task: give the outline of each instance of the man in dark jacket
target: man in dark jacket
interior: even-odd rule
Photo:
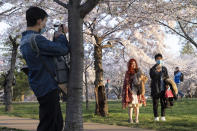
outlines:
[[[169,78],[167,69],[164,65],[163,67],[163,59],[162,54],[158,53],[160,54],[156,54],[155,57],[156,64],[150,69],[151,86],[151,94],[153,102],[153,109],[154,113],[155,121],[159,121],[158,108],[159,99],[160,99],[161,107],[161,120],[163,121],[167,120],[165,118],[165,102],[164,100],[165,94],[164,79]]]
[[[39,116],[40,122],[38,126],[37,131],[62,131],[63,126],[63,122],[61,110],[59,101],[58,84],[55,80],[55,78],[50,74],[49,70],[55,74],[55,65],[53,57],[56,56],[61,56],[66,55],[69,51],[67,38],[63,34],[63,32],[67,32],[67,29],[65,28],[55,33],[56,42],[52,42],[41,35],[45,30],[47,19],[47,13],[43,9],[36,7],[30,7],[26,12],[27,27],[26,31],[22,33],[22,37],[20,45],[20,50],[26,62],[29,69],[28,74],[28,78],[30,86],[36,96],[39,103],[40,104],[39,109]],[[39,55],[33,50],[31,46],[31,42],[33,34],[36,34],[35,41],[39,50]],[[46,69],[46,65],[48,66]]]

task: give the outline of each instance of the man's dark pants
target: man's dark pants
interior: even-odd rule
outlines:
[[[38,126],[37,131],[62,131],[63,125],[63,119],[61,110],[60,105],[59,98],[59,94],[58,89],[55,89],[44,96],[37,98],[39,102],[40,106],[39,107],[39,116],[40,122]]]
[[[158,117],[159,115],[158,114],[158,110],[159,100],[160,98],[161,110],[161,116],[165,116],[165,95],[164,97],[165,93],[163,92],[162,91],[159,95],[152,97],[153,103],[153,107],[154,117]]]

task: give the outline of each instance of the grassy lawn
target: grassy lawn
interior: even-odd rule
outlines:
[[[171,131],[197,131],[197,99],[184,99],[182,100],[178,100],[172,108],[167,109],[166,113],[166,117],[167,121],[165,122],[153,122],[153,116],[152,105],[151,101],[147,101],[147,107],[141,107],[140,110],[140,124],[130,124],[127,122],[128,120],[127,110],[122,110],[121,107],[121,102],[117,101],[113,101],[108,102],[109,108],[109,116],[104,118],[102,117],[96,116],[94,115],[94,111],[95,103],[93,102],[90,103],[90,110],[86,111],[85,108],[85,104],[83,104],[83,113],[84,121],[87,122],[92,122],[108,124],[113,125],[127,126],[132,127],[136,127],[152,129],[166,131],[170,130]],[[38,119],[38,104],[27,103],[25,104],[14,104],[14,110],[10,113],[5,113],[4,110],[4,106],[0,104],[0,115],[5,115],[21,117],[29,118]],[[61,104],[64,117],[65,119],[65,104]],[[159,111],[160,113],[160,108]]]

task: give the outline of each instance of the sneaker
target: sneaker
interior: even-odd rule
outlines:
[[[154,121],[159,121],[159,117],[155,117]]]
[[[132,123],[131,124],[134,122],[132,121],[134,120],[130,119],[129,118],[128,123]]]
[[[161,121],[166,121],[165,117],[161,117]]]
[[[138,124],[139,122],[139,120],[135,120],[135,123]]]

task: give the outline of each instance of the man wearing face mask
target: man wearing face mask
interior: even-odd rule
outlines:
[[[67,29],[65,27],[57,32],[55,34],[55,41],[51,41],[47,39],[41,35],[45,30],[48,15],[43,9],[36,7],[30,7],[26,12],[27,27],[26,31],[22,33],[22,37],[20,45],[20,50],[24,58],[29,69],[28,74],[28,78],[30,86],[36,96],[39,103],[39,116],[40,122],[38,126],[37,131],[62,131],[63,126],[63,122],[61,110],[59,100],[58,85],[53,76],[52,77],[45,67],[47,64],[48,70],[55,73],[55,64],[53,58],[55,56],[63,56],[67,54],[69,50],[68,42],[66,38],[63,34],[63,32],[67,32]],[[36,34],[35,41],[39,50],[39,55],[32,49],[31,44],[31,38],[33,34]],[[42,64],[45,63],[46,65]]]
[[[153,102],[153,109],[154,113],[155,121],[159,121],[158,108],[159,99],[160,99],[161,107],[161,119],[162,121],[166,121],[165,116],[165,105],[164,100],[165,94],[164,79],[169,78],[167,69],[163,64],[163,58],[162,54],[159,53],[155,55],[155,59],[156,63],[150,70],[151,86],[151,94]]]

